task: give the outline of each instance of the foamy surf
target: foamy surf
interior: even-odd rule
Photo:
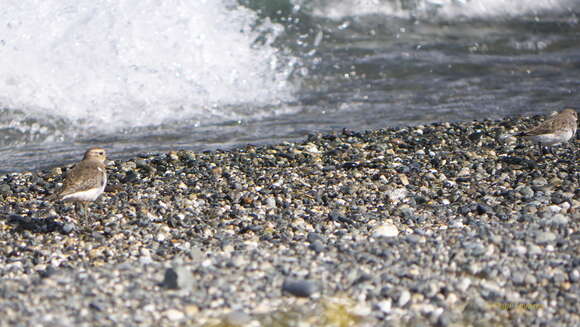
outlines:
[[[37,116],[47,117],[39,123],[46,129],[55,129],[54,125],[63,120],[68,123],[69,132],[81,133],[91,129],[101,132],[152,125],[181,120],[242,119],[255,113],[260,106],[277,104],[292,98],[293,88],[287,77],[292,68],[285,64],[292,60],[283,56],[271,44],[283,28],[266,20],[258,24],[255,12],[226,0],[198,1],[144,1],[38,0],[34,1],[4,3],[0,15],[0,50],[3,62],[0,66],[0,108],[10,112],[11,120],[0,119],[1,128],[19,127],[26,128],[26,121]],[[254,109],[231,111],[221,111],[223,107],[238,107],[251,104]]]

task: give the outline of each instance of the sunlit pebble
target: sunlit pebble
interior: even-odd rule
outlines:
[[[375,230],[373,236],[376,237],[395,237],[399,235],[399,233],[398,229],[394,224],[390,223],[385,223],[385,224],[378,226]]]
[[[172,321],[176,321],[181,320],[185,318],[185,314],[182,312],[174,309],[170,309],[166,311],[165,310],[164,314],[167,318],[168,319]]]
[[[378,304],[377,302],[377,307],[381,312],[386,313],[390,313],[392,309],[392,302],[390,298],[387,299],[382,301],[381,300]]]
[[[162,242],[166,240],[167,237],[166,236],[164,233],[158,233],[156,237],[156,239],[158,242]]]

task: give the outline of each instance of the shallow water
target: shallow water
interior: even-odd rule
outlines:
[[[551,112],[567,105],[580,107],[580,23],[580,1],[570,0],[436,0],[380,1],[376,0],[288,1],[239,0],[201,1],[191,4],[178,1],[125,3],[61,0],[41,0],[7,4],[0,11],[0,133],[0,172],[32,170],[76,161],[88,146],[103,145],[113,159],[125,158],[138,153],[174,149],[202,150],[296,139],[314,131],[330,131],[344,128],[365,129],[440,121],[466,120]]]

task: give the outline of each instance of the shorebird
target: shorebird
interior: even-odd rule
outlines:
[[[105,164],[106,156],[104,148],[94,147],[86,151],[82,160],[73,167],[67,174],[63,186],[56,195],[57,198],[64,201],[72,201],[80,203],[83,208],[85,218],[87,218],[87,210],[86,203],[90,201],[95,201],[104,191],[107,181],[107,177]]]
[[[550,153],[551,151],[551,146],[566,143],[574,136],[577,130],[577,112],[573,109],[567,108],[554,116],[546,120],[539,125],[522,133],[517,134],[515,135],[529,139],[539,144],[541,153],[544,154],[544,146],[550,147]]]

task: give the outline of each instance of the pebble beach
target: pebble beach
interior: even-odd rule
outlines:
[[[331,134],[313,134],[299,142],[257,146],[249,145],[226,151],[193,152],[177,150],[161,154],[143,154],[129,160],[111,160],[107,168],[109,180],[105,193],[90,206],[89,219],[76,218],[73,204],[47,200],[62,183],[68,166],[39,171],[0,175],[0,326],[517,326],[579,326],[580,322],[580,173],[578,141],[574,140],[541,157],[533,143],[510,136],[537,124],[544,116],[467,122],[443,123],[368,131],[345,130]]]

